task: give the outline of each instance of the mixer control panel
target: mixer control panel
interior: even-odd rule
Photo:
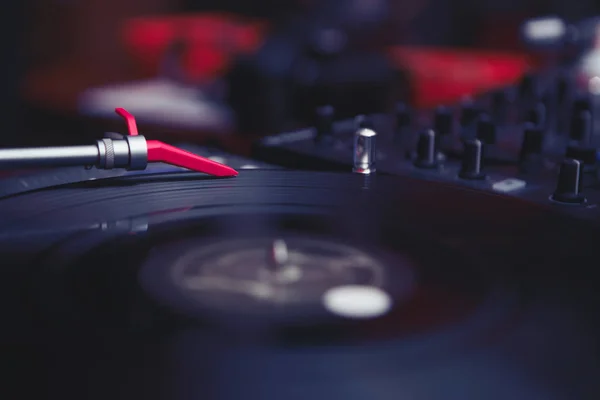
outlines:
[[[579,89],[576,78],[563,71],[534,74],[528,72],[515,85],[498,89],[473,98],[467,98],[456,104],[439,106],[432,110],[414,110],[407,104],[399,103],[391,115],[360,115],[350,120],[336,120],[334,107],[324,106],[316,111],[317,123],[313,127],[266,137],[255,145],[253,157],[267,162],[291,168],[314,170],[335,170],[413,176],[419,179],[441,181],[512,196],[522,197],[554,205],[568,205],[587,210],[594,209],[600,200],[600,186],[597,171],[600,125],[595,124],[597,101],[593,94]]]

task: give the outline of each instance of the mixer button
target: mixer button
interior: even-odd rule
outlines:
[[[514,178],[509,178],[492,184],[492,190],[498,192],[508,194],[506,193],[511,193],[523,189],[527,186],[526,182],[522,180]]]
[[[576,204],[580,204],[585,202],[585,198],[581,193],[582,169],[582,162],[574,159],[565,159],[561,165],[556,188],[550,199],[561,203]]]

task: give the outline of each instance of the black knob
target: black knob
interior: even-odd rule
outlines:
[[[491,145],[496,143],[496,125],[492,121],[488,115],[484,114],[479,117],[477,125],[477,130],[476,135],[479,140],[486,144]]]
[[[355,128],[358,129],[363,128],[370,129],[374,129],[374,125],[373,120],[371,117],[364,115],[358,115],[355,119]]]
[[[463,179],[476,180],[484,179],[486,175],[482,171],[482,162],[483,144],[481,140],[474,139],[464,141],[464,148],[461,168],[458,176]]]
[[[453,117],[451,110],[444,106],[440,106],[436,108],[434,118],[434,124],[433,124],[435,132],[439,135],[442,136],[448,135],[452,133]]]
[[[536,75],[532,73],[527,73],[522,77],[520,82],[518,86],[518,94],[519,100],[524,101],[532,101],[536,100],[539,96],[539,83],[538,79]]]
[[[591,139],[592,127],[592,116],[590,111],[583,109],[572,115],[571,120],[569,135],[570,139],[576,141],[585,143]]]
[[[416,160],[415,160],[414,164],[416,167],[428,169],[435,168],[438,166],[437,154],[436,149],[436,134],[431,128],[420,133],[417,144]]]
[[[556,189],[551,197],[554,201],[571,204],[580,204],[585,202],[585,198],[581,193],[582,169],[582,162],[574,159],[565,159],[561,165]]]
[[[507,115],[507,111],[509,103],[509,95],[507,89],[499,90],[492,93],[491,102],[491,113],[493,117],[496,122],[501,123],[505,122]]]
[[[545,125],[546,119],[546,105],[542,102],[537,102],[533,108],[531,108],[526,118],[527,122],[531,122],[534,126],[541,127]]]
[[[522,160],[526,158],[530,155],[537,154],[541,154],[543,149],[544,135],[542,129],[541,129],[530,122],[524,124],[523,137],[520,153],[520,159]]]
[[[317,108],[316,113],[316,140],[320,142],[327,142],[332,140],[334,131],[333,127],[335,115],[334,110],[332,106],[327,105]]]
[[[471,125],[475,123],[479,115],[479,111],[478,107],[474,104],[472,100],[468,99],[470,100],[466,100],[462,103],[460,119],[460,126],[465,127]]]

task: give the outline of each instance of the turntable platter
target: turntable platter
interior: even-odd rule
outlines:
[[[587,350],[595,344],[595,325],[583,316],[598,307],[590,301],[596,285],[587,270],[597,229],[543,207],[515,199],[406,178],[283,171],[243,171],[233,180],[209,179],[197,174],[168,174],[113,178],[41,190],[0,200],[0,219],[10,222],[10,232],[0,238],[0,249],[8,265],[20,270],[20,284],[5,288],[23,301],[29,311],[21,329],[46,332],[35,345],[51,383],[34,388],[51,397],[180,399],[191,398],[329,399],[468,398],[505,399],[580,398],[597,387],[595,357]]]

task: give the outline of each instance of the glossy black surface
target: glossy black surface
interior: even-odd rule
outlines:
[[[289,171],[243,171],[234,179],[214,179],[190,172],[113,178],[37,191],[0,200],[0,220],[5,221],[0,238],[3,274],[2,293],[10,300],[3,335],[11,349],[2,360],[15,382],[27,380],[37,384],[18,387],[24,397],[48,398],[247,399],[397,399],[402,397],[432,399],[593,399],[598,392],[598,304],[596,269],[598,227],[594,223],[574,218],[553,206],[411,178]],[[153,249],[191,238],[278,236],[287,231],[332,237],[380,257],[395,254],[410,258],[417,289],[409,297],[397,298],[392,312],[371,321],[347,321],[338,317],[314,323],[309,320],[264,325],[259,329],[249,321],[232,324],[210,315],[158,301],[139,286],[138,272]],[[391,274],[390,287],[402,285],[402,274]]]

